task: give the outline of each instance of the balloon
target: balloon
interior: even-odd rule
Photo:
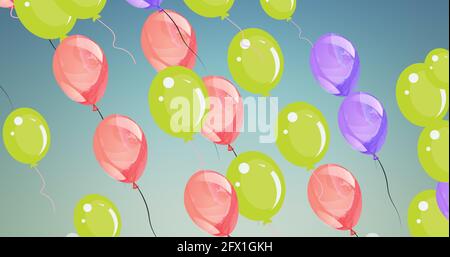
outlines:
[[[226,175],[228,179],[232,184],[236,190],[239,204],[239,210],[240,214],[251,220],[257,221],[261,221],[265,224],[271,223],[272,217],[278,213],[282,206],[284,201],[286,189],[284,178],[282,172],[276,163],[268,156],[259,152],[247,152],[240,155],[231,162]]]
[[[228,12],[232,7],[234,3],[234,0],[184,0],[184,2],[191,10],[197,14],[207,18],[214,18],[219,17],[222,19],[229,16]]]
[[[274,19],[279,20],[290,20],[295,12],[296,8],[296,0],[260,0],[260,3],[263,9],[268,15]]]
[[[51,136],[49,128],[46,121],[42,115],[35,110],[30,108],[19,108],[10,113],[4,123],[3,130],[3,141],[8,152],[16,161],[35,167],[45,157],[49,149],[51,142]]]
[[[356,92],[346,97],[340,107],[338,119],[339,127],[342,134],[348,143],[356,150],[368,155],[372,155],[377,160],[376,154],[380,151],[384,144],[387,135],[388,125],[387,115],[383,105],[375,97],[363,92]]]
[[[435,87],[428,76],[428,67],[424,64],[415,64],[405,69],[400,76],[397,85],[396,94],[399,107],[406,119],[418,126],[425,127],[437,120],[441,120],[447,113],[449,106],[449,95],[448,88],[446,89]]]
[[[204,125],[201,132],[204,137],[216,144],[225,145],[230,146],[236,139],[239,135],[243,124],[243,120],[244,110],[242,98],[233,84],[225,78],[216,76],[211,76],[203,78],[209,96],[210,110],[206,116]]]
[[[249,92],[266,96],[269,95],[270,91],[276,87],[280,81],[284,70],[284,59],[283,54],[276,40],[268,33],[262,29],[251,28],[239,32],[233,39],[229,47],[228,56],[228,63],[230,71],[236,83]]]
[[[0,0],[0,8],[13,8],[14,4],[12,0]]]
[[[28,30],[33,34],[44,39],[55,39],[59,38],[63,39],[73,28],[76,22],[76,18],[63,11],[55,1],[29,0],[14,0],[14,7],[19,19],[24,26]]]
[[[436,87],[446,89],[448,90],[449,86],[449,63],[448,56],[449,58],[449,53],[447,49],[435,49],[429,53],[426,59],[425,64],[429,67],[428,71],[428,75],[431,80]]]
[[[449,182],[449,121],[437,121],[425,128],[419,137],[418,146],[418,154],[421,165],[432,178],[440,182]]]
[[[445,183],[439,182],[436,189],[436,198],[439,208],[444,216],[448,219],[447,220],[449,219],[449,182]]]
[[[323,35],[314,45],[310,57],[310,65],[313,75],[322,88],[324,89],[329,93],[338,96],[346,96],[352,92],[356,86],[359,79],[360,71],[360,59],[357,51],[351,42],[345,38],[339,35],[330,33]]]
[[[78,235],[82,237],[118,237],[121,229],[121,216],[115,204],[105,197],[97,194],[92,194],[84,197],[78,202],[74,210],[74,224]]]
[[[353,228],[356,226],[359,220],[362,208],[362,199],[360,187],[354,176],[346,169],[338,165],[331,164],[321,166],[314,171],[308,183],[308,199],[311,207],[317,216],[326,224],[338,230],[349,230],[354,234]]]
[[[315,107],[309,104],[298,102],[289,105],[282,110],[278,116],[277,141],[277,146],[282,155],[292,164],[312,170],[315,164],[319,162],[324,156],[328,149],[330,139],[328,123],[322,113]]]
[[[195,224],[206,232],[214,236],[228,236],[232,233],[236,226],[239,214],[237,197],[234,189],[228,180],[222,175],[213,171],[199,171],[192,176],[186,185],[184,196],[184,202],[186,210]]]
[[[133,6],[137,8],[146,9],[161,9],[160,5],[162,4],[163,0],[127,0],[128,3]]]
[[[79,35],[74,35],[63,40],[56,50],[53,59],[53,70],[56,81],[65,94],[72,100],[78,103],[86,105],[95,105],[103,96],[105,92],[108,80],[108,63],[105,55],[102,49],[94,42],[85,36]]]
[[[151,85],[148,96],[151,115],[161,130],[170,135],[175,137],[184,139],[186,142],[192,140],[195,133],[200,132],[203,123],[203,119],[208,110],[209,104],[207,97],[207,90],[201,78],[193,71],[183,67],[175,66],[166,69],[158,73]]]
[[[135,182],[139,180],[145,169],[147,161],[147,143],[146,138],[142,130],[134,121],[127,117],[120,115],[111,115],[101,122],[95,131],[93,148],[96,158],[103,169],[113,178],[124,183],[132,183],[135,188]]]
[[[57,0],[58,6],[70,15],[79,19],[93,19],[94,21],[102,17],[100,15],[106,4],[107,0]]]
[[[143,27],[141,37],[141,46],[147,59],[154,68],[159,71],[171,66],[183,66],[190,69],[194,68],[196,60],[197,44],[196,35],[194,30],[188,20],[176,12],[167,10],[167,12],[174,21],[174,22],[163,12],[156,12],[149,16]],[[178,32],[177,25],[180,30]]]
[[[441,212],[439,209],[436,199],[436,190],[429,190],[420,193],[414,198],[410,204],[408,211],[408,224],[411,235],[415,237],[449,237],[449,222]]]

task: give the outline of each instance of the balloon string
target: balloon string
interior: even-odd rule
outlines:
[[[207,70],[206,66],[198,54],[189,46],[185,40],[179,27],[172,17],[167,13],[164,9],[160,8],[160,11],[164,12],[172,22],[175,26],[182,40],[185,45],[196,57],[202,65],[205,70]]]
[[[54,44],[50,38],[49,41],[52,46],[55,51],[56,49],[56,48]]]
[[[4,86],[0,85],[0,90],[4,93],[8,100],[12,111],[13,110],[15,109],[14,106],[13,102],[12,102],[11,98],[7,92],[3,87]]]
[[[230,145],[228,145],[229,151],[232,151],[235,157],[239,157],[238,156],[234,148],[235,147],[233,147]]]
[[[157,237],[157,236],[154,230],[152,223],[150,214],[149,207],[145,198],[140,188],[137,184],[134,184],[134,186],[139,192],[145,205],[147,213],[149,225],[155,237]]]
[[[233,21],[231,19],[227,17],[225,17],[225,21],[226,20],[241,32],[242,32],[242,28],[239,26]]]
[[[386,173],[385,169],[382,163],[378,157],[376,157],[376,162],[377,160],[381,168],[385,179],[387,191],[387,193],[391,203],[395,210],[399,220],[400,224],[401,226],[402,224],[402,222],[401,217],[397,208],[395,204],[391,195],[389,183],[388,177]]]
[[[98,23],[99,22],[106,28],[110,31],[113,37],[113,41],[112,45],[114,49],[122,51],[128,54],[131,58],[134,64],[136,64],[136,62],[135,58],[131,52],[123,48],[116,46],[117,37],[116,36],[115,32],[107,25],[103,22],[102,21],[101,19],[97,19]]]
[[[99,106],[94,105],[93,107],[95,112],[96,111],[99,115],[102,120],[104,120],[104,117],[102,113],[98,107]]]
[[[33,167],[36,172],[39,176],[41,180],[42,185],[40,190],[40,194],[48,199],[52,206],[53,211],[55,214],[56,210],[55,204],[52,198],[47,194],[46,189],[46,182],[43,176],[37,167]]]
[[[13,11],[14,13],[14,7],[11,7],[10,10],[10,17],[14,19],[18,19],[18,18],[16,15],[15,17]]]
[[[220,160],[220,156],[217,145],[214,143],[213,144],[215,148],[218,159],[219,160]]]
[[[292,20],[289,21],[289,22],[296,27],[299,33],[299,39],[302,40],[303,40],[310,44],[311,47],[313,47],[313,43],[307,38],[302,36],[303,32],[302,28],[296,23]]]

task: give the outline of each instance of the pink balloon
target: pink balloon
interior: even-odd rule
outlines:
[[[14,5],[12,0],[0,0],[0,8],[12,8]]]
[[[58,84],[63,91],[69,98],[78,103],[86,105],[95,105],[103,96],[106,89],[108,78],[108,64],[103,51],[97,44],[85,36],[79,35],[76,35],[65,38],[56,49],[53,60],[53,67],[54,75]]]
[[[314,171],[310,179],[308,186],[308,197],[311,207],[317,216],[324,222],[335,229],[342,230],[350,230],[353,236],[354,232],[353,229],[359,221],[362,207],[362,198],[359,184],[352,174],[343,167],[334,164],[322,165]]]
[[[191,69],[195,66],[196,58],[194,52],[197,52],[197,44],[195,32],[186,18],[173,11],[166,10],[166,11],[174,21],[174,22],[162,11],[154,13],[148,17],[143,27],[141,37],[141,45],[146,57],[152,66],[158,71],[160,71],[171,66],[182,66]],[[180,32],[182,33],[183,38],[181,37]],[[178,32],[177,25],[180,31]]]
[[[127,117],[119,115],[111,115],[100,123],[95,132],[93,148],[96,158],[101,166],[110,176],[119,181],[125,183],[132,183],[135,188],[136,182],[142,175],[146,166],[147,160],[147,143],[146,138],[142,130],[134,121]]]
[[[210,76],[203,79],[209,95],[210,110],[207,115],[202,130],[202,135],[214,143],[222,145],[228,145],[231,151],[231,145],[239,135],[243,124],[243,103],[242,98],[234,85],[225,78],[216,76]]]
[[[233,187],[227,179],[222,175],[213,171],[199,171],[191,177],[186,186],[184,196],[184,201],[186,210],[195,224],[208,233],[215,236],[228,236],[232,233],[236,226],[239,214],[238,209],[238,202],[236,193]]]

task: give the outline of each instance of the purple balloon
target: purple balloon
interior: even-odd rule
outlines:
[[[449,219],[449,183],[445,183],[441,182],[442,183],[438,183],[436,190],[436,197],[438,205],[441,211],[446,218]]]
[[[128,3],[137,8],[146,9],[161,9],[161,7],[160,6],[163,1],[164,0],[127,0]]]
[[[338,121],[340,130],[348,143],[355,149],[365,154],[372,155],[374,159],[378,159],[376,153],[381,149],[384,144],[387,133],[387,127],[388,123],[387,119],[387,115],[381,103],[374,97],[366,93],[361,92],[357,92],[351,94],[344,99],[339,111]]]
[[[325,90],[331,94],[338,96],[346,96],[352,92],[358,82],[360,70],[360,61],[357,51],[350,41],[339,35],[330,33],[322,36],[313,46],[310,57],[310,64],[314,77]]]

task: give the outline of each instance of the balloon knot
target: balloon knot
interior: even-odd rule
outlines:
[[[193,138],[191,137],[186,137],[185,139],[184,137],[184,142],[187,143],[193,140]]]
[[[93,22],[97,22],[96,21],[101,18],[101,15],[97,14],[96,16],[92,18]]]
[[[315,166],[314,168],[314,165],[313,165],[306,167],[307,171],[311,171],[314,170]]]
[[[351,236],[355,236],[356,234],[356,232],[352,229],[350,229],[350,234]]]
[[[164,9],[162,7],[158,6],[155,8],[159,11],[157,12],[161,12],[160,13],[164,11]],[[150,6],[149,8],[154,8]]]
[[[290,22],[292,19],[292,17],[290,17],[285,20],[288,22]]]
[[[134,189],[138,189],[139,188],[137,184],[133,182],[132,185],[133,190]]]
[[[232,146],[230,145],[228,145],[228,151],[230,152],[234,150]]]
[[[98,111],[98,107],[94,104],[92,107],[92,111],[95,112],[97,112]]]
[[[65,39],[67,38],[67,35],[64,35],[59,38],[60,42],[60,43]]]
[[[224,20],[228,17],[230,16],[228,15],[230,14],[226,13],[220,17],[222,21],[223,20]]]
[[[269,219],[262,222],[263,225],[268,225],[272,223],[273,222]]]
[[[379,160],[379,157],[375,154],[374,153],[373,158],[376,162],[377,161]]]
[[[35,168],[39,165],[36,163],[34,164],[30,164],[30,168],[34,169]]]

